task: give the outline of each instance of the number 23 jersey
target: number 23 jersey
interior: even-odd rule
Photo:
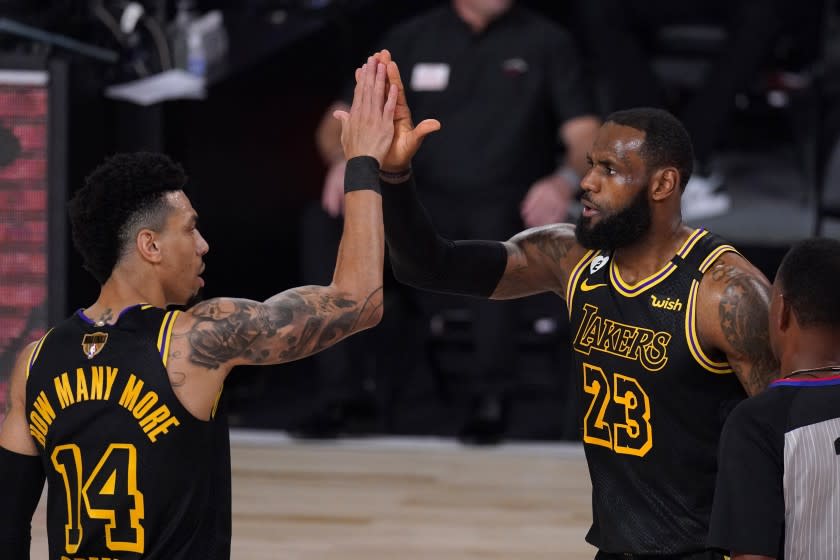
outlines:
[[[586,540],[605,552],[644,554],[673,554],[705,548],[715,483],[719,435],[728,412],[746,395],[724,356],[709,355],[699,344],[695,326],[697,292],[701,278],[719,256],[735,249],[701,228],[692,233],[674,257],[658,272],[632,286],[624,281],[609,251],[589,251],[572,271],[567,293],[579,403],[580,425],[593,488],[593,523]]]

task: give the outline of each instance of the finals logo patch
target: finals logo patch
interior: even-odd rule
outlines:
[[[104,347],[108,339],[108,334],[103,332],[97,332],[95,333],[85,334],[82,341],[82,348],[85,355],[88,359],[91,359],[99,353]]]

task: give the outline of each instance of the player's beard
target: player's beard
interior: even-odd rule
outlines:
[[[638,241],[650,228],[652,220],[651,207],[647,197],[647,191],[643,188],[630,203],[627,207],[611,215],[602,215],[601,221],[593,225],[591,218],[581,215],[578,220],[576,230],[576,239],[584,247],[588,249],[610,250],[631,245]]]

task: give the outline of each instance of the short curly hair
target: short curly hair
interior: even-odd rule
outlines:
[[[784,296],[789,302],[800,324],[804,327],[818,326],[836,329],[840,327],[840,293],[837,289],[837,281],[840,276],[840,240],[824,238],[811,238],[796,243],[786,254],[777,270],[777,279]]]
[[[668,166],[676,167],[680,174],[680,187],[683,191],[693,171],[694,155],[690,136],[681,122],[669,112],[659,108],[641,107],[614,112],[606,118],[606,122],[613,122],[617,124],[630,127],[645,133],[645,141],[639,153],[649,169],[653,170]]]
[[[187,177],[182,167],[163,154],[143,152],[117,154],[107,159],[86,178],[84,186],[77,191],[68,204],[74,245],[83,258],[84,267],[102,284],[109,278],[118,261],[129,249],[139,229],[144,228],[160,231],[163,227],[170,209],[165,198],[166,193],[182,190],[187,181]]]

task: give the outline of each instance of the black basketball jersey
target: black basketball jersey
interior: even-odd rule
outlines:
[[[214,418],[209,422],[196,419],[181,405],[170,384],[166,366],[172,329],[179,311],[168,312],[145,304],[124,309],[115,325],[96,325],[79,311],[47,333],[35,347],[28,363],[26,394],[26,414],[46,471],[49,486],[47,517],[50,560],[70,558],[163,559],[229,558],[229,518],[222,509],[229,508],[229,467],[226,441]]]
[[[593,523],[586,540],[606,553],[671,554],[704,549],[713,497],[719,436],[727,414],[746,394],[723,356],[710,355],[699,345],[695,326],[696,298],[701,277],[721,254],[736,250],[705,230],[695,230],[668,264],[655,274],[631,286],[623,280],[610,252],[590,250],[572,271],[567,291],[578,389],[580,397],[579,421],[593,487]]]

